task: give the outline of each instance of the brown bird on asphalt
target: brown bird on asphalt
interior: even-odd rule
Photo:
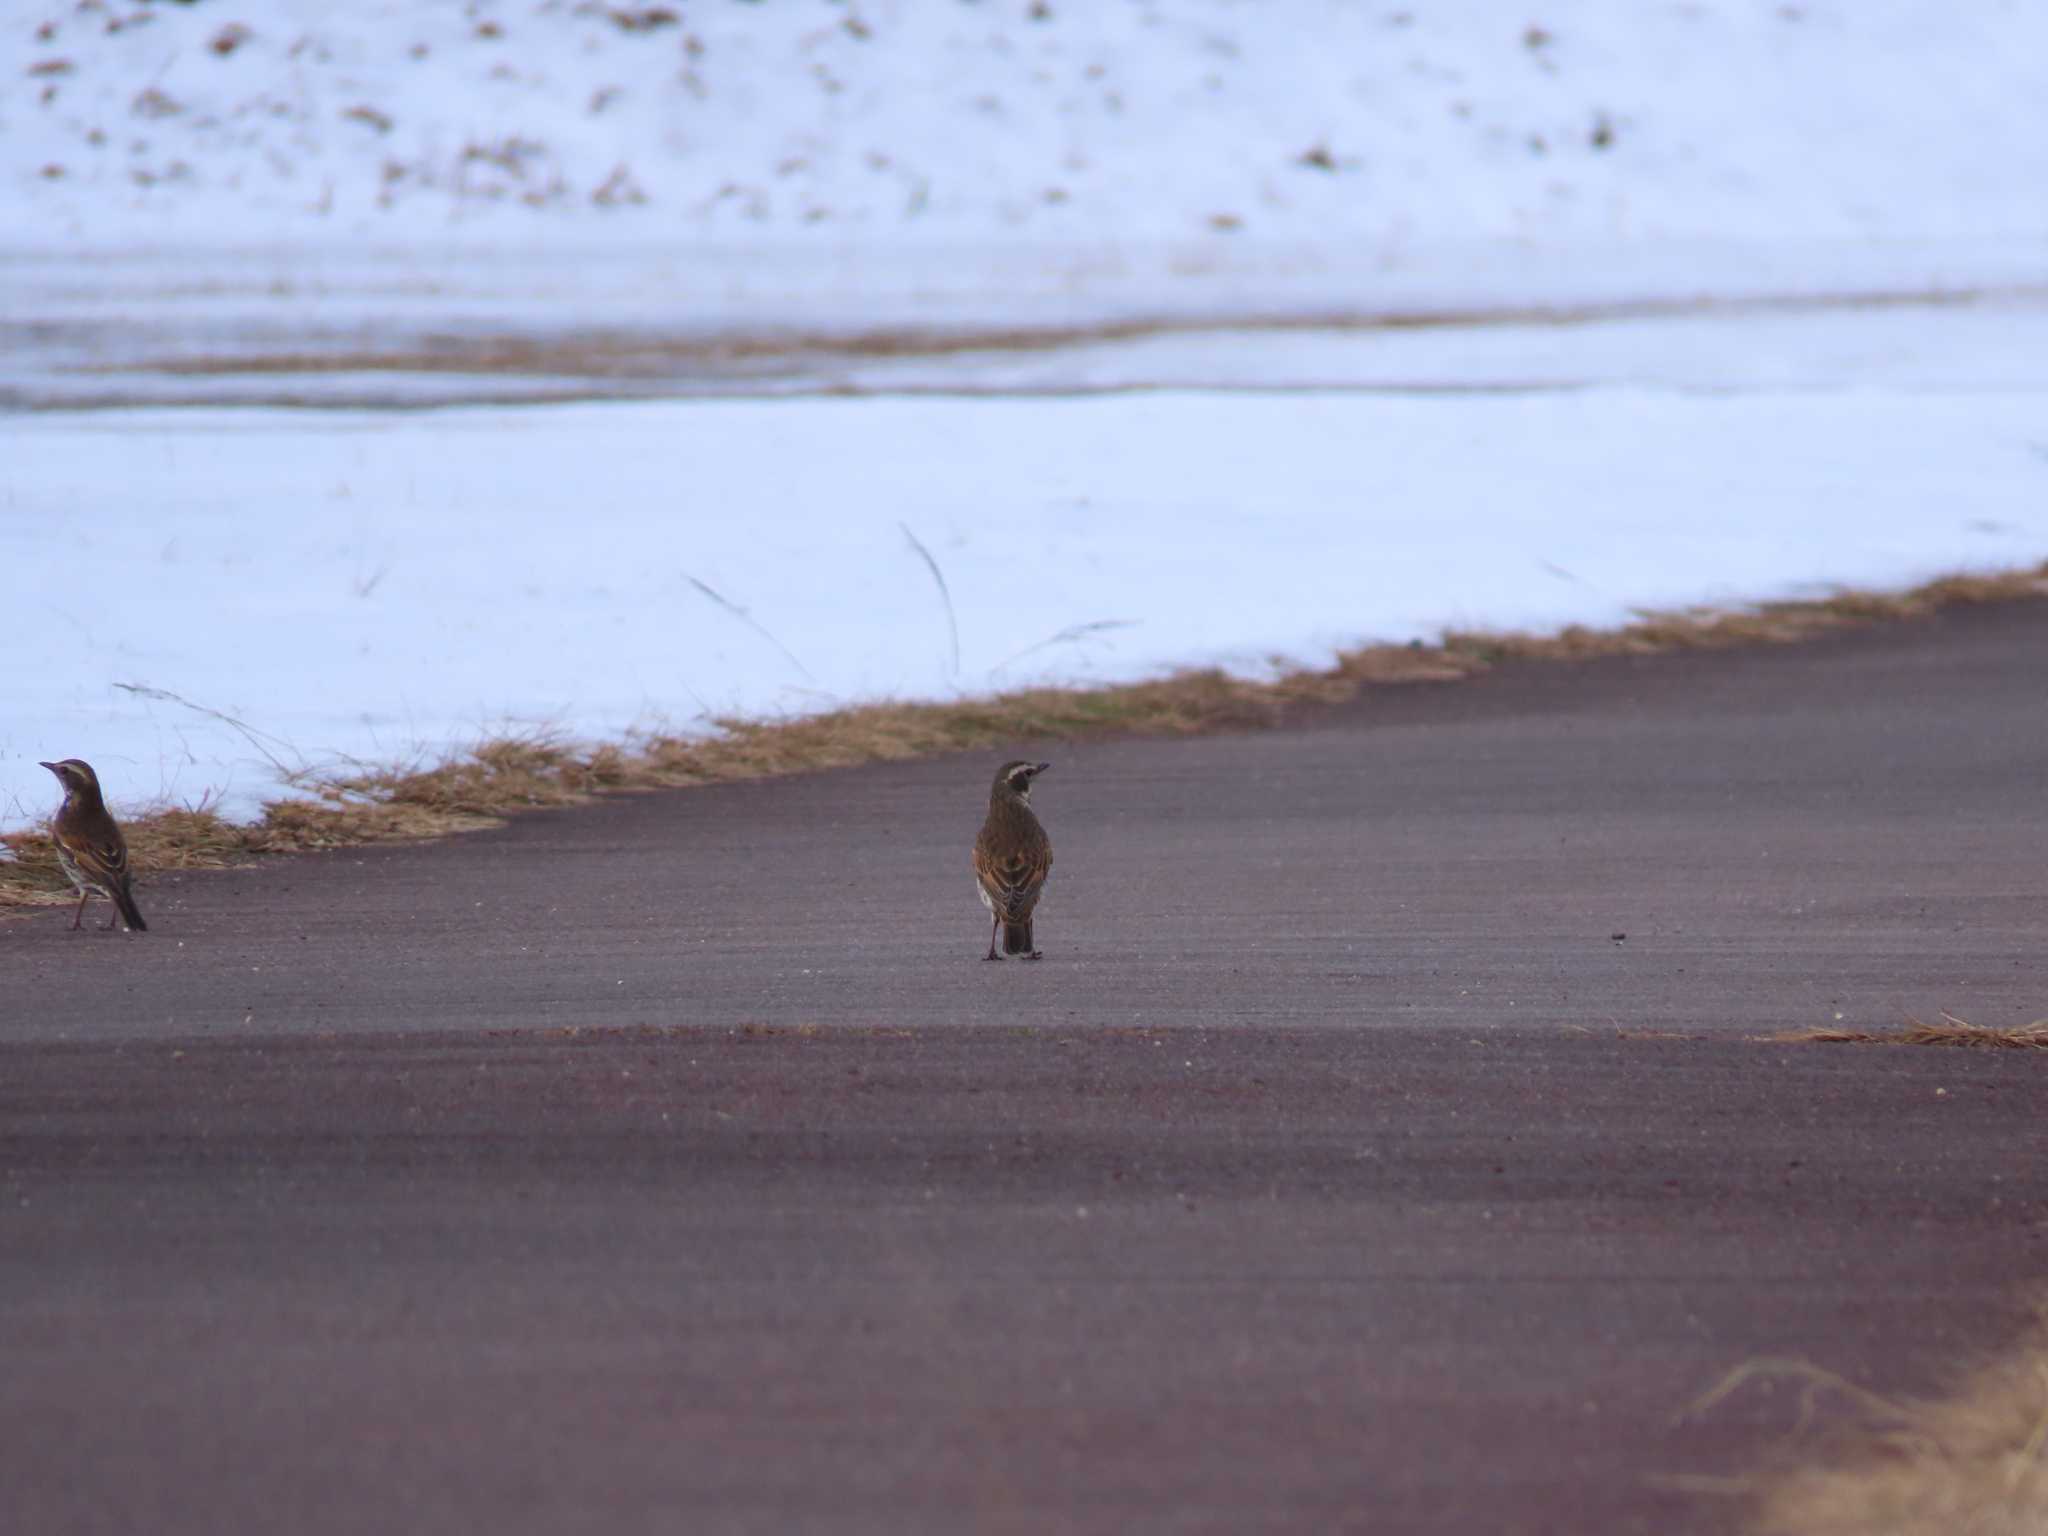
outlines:
[[[997,932],[1002,936],[1004,952],[1035,960],[1043,956],[1034,946],[1032,916],[1053,863],[1051,841],[1028,804],[1032,780],[1052,765],[1012,760],[997,771],[991,791],[988,815],[973,846],[972,861],[980,897],[993,916],[988,961],[1001,960],[996,947]]]
[[[81,759],[71,759],[40,763],[62,783],[66,795],[52,822],[52,835],[60,865],[81,896],[71,929],[79,929],[86,903],[95,890],[109,897],[129,931],[146,931],[147,926],[133,899],[128,851],[121,830],[106,808],[95,770]],[[104,927],[113,928],[112,917]]]

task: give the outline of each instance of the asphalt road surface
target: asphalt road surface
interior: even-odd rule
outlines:
[[[1771,1032],[1954,1012],[1993,1025],[2048,1015],[2048,603],[1971,610],[1786,649],[1511,668],[1459,685],[1388,690],[1266,734],[1057,747],[1034,797],[1058,850],[1037,964],[990,964],[966,860],[995,758],[957,759],[605,802],[454,841],[147,882],[148,935],[69,933],[65,911],[0,926],[0,1516],[7,1531],[1708,1532],[1736,1529],[1743,1505],[1715,1484],[1787,1449],[1798,1392],[1759,1384],[1698,1415],[1687,1406],[1745,1359],[1802,1355],[1881,1391],[1921,1391],[2013,1338],[2048,1267],[2047,1064],[2030,1053],[1768,1043]]]

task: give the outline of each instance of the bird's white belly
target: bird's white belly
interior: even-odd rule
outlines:
[[[55,849],[60,867],[75,889],[82,894],[86,894],[98,888],[97,883],[88,879],[79,864],[61,844],[56,844]]]

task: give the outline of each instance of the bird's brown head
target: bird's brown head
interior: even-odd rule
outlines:
[[[1007,791],[1027,801],[1032,782],[1036,776],[1050,768],[1051,763],[1017,760],[1006,763],[998,770],[993,787],[996,793]]]
[[[60,761],[39,763],[55,775],[64,789],[67,799],[75,795],[91,804],[101,800],[101,791],[95,772],[89,763],[79,759],[67,759]]]

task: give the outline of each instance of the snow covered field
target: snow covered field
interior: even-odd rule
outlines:
[[[1456,626],[1532,628],[2048,559],[2048,128],[2037,95],[2048,10],[2024,3],[1567,0],[1519,10],[1301,0],[674,3],[33,0],[0,22],[0,558],[22,618],[0,718],[0,829],[39,819],[55,796],[39,757],[87,756],[125,803],[220,796],[239,815],[280,793],[280,768],[432,756],[509,725],[598,737],[879,696],[945,697],[1034,681],[1115,681],[1213,661],[1248,671]]]
[[[1513,7],[1348,0],[798,0],[634,4],[621,0],[199,0],[18,0],[0,26],[0,275],[43,318],[146,312],[230,327],[274,317],[373,327],[406,312],[484,324],[552,318],[715,330],[1069,322],[1131,314],[1381,313],[1708,295],[1976,289],[2041,282],[2048,239],[2048,138],[2039,104],[2048,12],[2022,0],[1553,0]]]

